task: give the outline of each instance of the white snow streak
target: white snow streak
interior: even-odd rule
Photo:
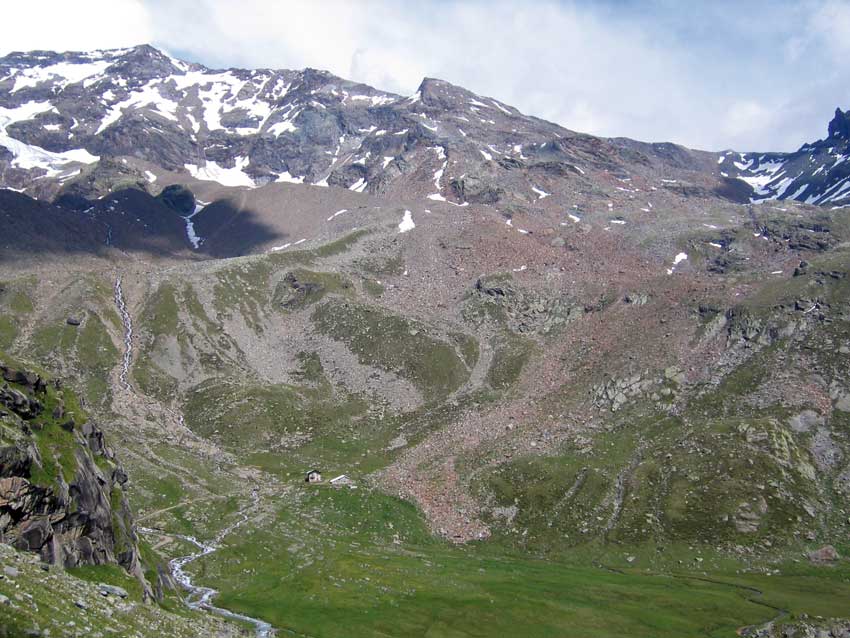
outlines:
[[[532,185],[531,189],[534,193],[538,195],[538,200],[540,200],[551,195],[548,193]]]

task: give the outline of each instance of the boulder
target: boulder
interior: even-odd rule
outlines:
[[[32,458],[30,453],[25,446],[19,445],[11,445],[9,446],[0,447],[0,478],[6,478],[14,476],[28,476],[32,465]]]
[[[754,502],[747,501],[740,504],[734,518],[734,524],[738,532],[748,534],[757,532],[763,517],[768,511],[768,506],[766,501],[763,496],[758,496]]]
[[[502,198],[505,192],[497,183],[476,175],[470,175],[454,179],[449,183],[455,195],[460,201],[483,204],[495,204]]]
[[[28,397],[26,394],[18,390],[10,388],[7,384],[0,388],[0,405],[4,406],[20,417],[21,419],[28,420],[35,418],[43,411],[43,405],[36,399]]]
[[[358,164],[348,164],[343,167],[334,170],[328,178],[327,182],[331,186],[339,187],[348,189],[359,182],[368,178],[368,170],[364,165]]]
[[[809,560],[816,563],[829,563],[838,561],[840,557],[836,549],[831,545],[826,545],[818,549],[808,553]]]
[[[649,302],[649,296],[644,293],[627,293],[623,298],[624,303],[631,305],[638,306],[642,306]]]
[[[100,583],[98,585],[98,589],[101,595],[106,596],[110,595],[119,597],[123,599],[128,597],[127,591],[121,587]]]
[[[850,412],[850,393],[840,392],[836,398],[835,406],[834,406],[836,410],[844,412]]]
[[[812,410],[803,410],[803,411],[789,418],[788,423],[792,430],[799,433],[808,432],[814,428],[823,425],[825,421],[823,416]]]

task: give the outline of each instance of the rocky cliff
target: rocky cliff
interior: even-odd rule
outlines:
[[[74,395],[56,379],[50,382],[35,372],[0,363],[3,384],[0,388],[0,540],[21,549],[38,553],[43,561],[68,567],[114,563],[118,563],[144,583],[131,513],[123,492],[127,476],[105,443],[103,433],[81,410]]]

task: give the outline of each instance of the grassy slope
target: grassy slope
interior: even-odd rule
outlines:
[[[769,349],[691,405],[683,420],[639,411],[621,419],[631,424],[597,438],[591,458],[570,452],[558,457],[530,457],[507,465],[488,481],[504,505],[520,504],[519,530],[500,532],[490,543],[459,549],[430,539],[420,519],[410,516],[406,505],[377,493],[302,487],[278,512],[273,532],[255,530],[229,545],[224,555],[209,558],[204,575],[222,586],[222,602],[240,611],[265,617],[280,626],[318,636],[424,635],[433,636],[485,636],[522,630],[530,635],[645,636],[731,635],[738,626],[763,622],[787,608],[791,617],[804,613],[829,616],[846,613],[848,570],[813,567],[781,559],[767,567],[757,561],[741,573],[742,563],[714,549],[715,542],[749,542],[716,515],[758,494],[758,484],[768,482],[776,471],[787,485],[796,481],[793,462],[788,473],[777,468],[777,446],[747,446],[748,437],[760,432],[805,465],[803,442],[787,440],[775,420],[787,413],[743,408],[741,398],[758,387],[776,349]],[[599,508],[616,475],[634,454],[640,438],[651,441],[627,491],[628,499],[612,531],[602,530],[610,512]],[[799,506],[775,501],[759,538],[797,546],[784,521],[800,514]],[[507,389],[515,377],[512,350],[509,342],[488,376],[492,386]],[[577,496],[556,512],[559,499],[584,468],[590,470]],[[337,445],[331,429],[312,442],[313,451]],[[644,520],[648,511],[661,515],[651,525]],[[718,475],[715,457],[729,459]],[[582,525],[591,531],[586,538],[580,534]],[[763,575],[776,568],[782,575]],[[805,496],[805,484],[794,489]],[[608,564],[622,572],[599,568]]]
[[[424,635],[431,636],[484,636],[506,634],[593,636],[723,636],[740,626],[764,621],[776,613],[761,602],[800,613],[831,615],[846,613],[848,569],[814,568],[791,562],[775,563],[782,576],[738,572],[742,565],[702,543],[688,544],[701,530],[710,531],[712,508],[751,486],[761,468],[731,473],[732,481],[716,483],[710,502],[687,499],[714,470],[709,459],[692,460],[677,445],[682,423],[675,419],[639,420],[597,438],[591,458],[566,448],[559,456],[522,458],[483,478],[483,489],[493,491],[500,505],[520,504],[516,530],[499,529],[491,542],[457,549],[434,539],[412,505],[364,488],[336,490],[303,486],[299,472],[308,461],[320,462],[329,471],[348,472],[357,479],[393,460],[384,448],[402,426],[412,441],[457,416],[454,407],[432,404],[407,417],[367,418],[362,398],[330,394],[321,366],[306,352],[301,358],[303,386],[244,387],[221,380],[196,387],[188,394],[187,422],[198,432],[234,450],[263,433],[309,432],[307,443],[269,451],[243,450],[242,460],[270,472],[264,495],[266,513],[226,539],[224,548],[193,566],[201,581],[222,589],[221,604],[312,636]],[[417,324],[356,307],[378,333],[341,330],[344,325],[321,310],[351,301],[353,293],[340,277],[321,276],[319,260],[337,248],[270,258],[268,265],[235,270],[219,277],[216,299],[221,312],[243,313],[247,324],[260,331],[264,313],[279,291],[269,284],[274,269],[310,265],[298,278],[324,282],[325,293],[303,301],[305,312],[317,312],[318,326],[378,366],[400,367],[434,399],[441,398],[460,384],[477,356],[477,344],[459,339],[459,350],[420,332]],[[244,504],[244,494],[227,483],[237,479],[167,444],[154,450],[161,463],[133,476],[133,503],[174,532],[194,532],[210,539]],[[770,416],[726,410],[722,419],[707,419],[703,408],[739,404],[742,394],[758,387],[765,365],[758,358],[692,407],[691,435],[703,446],[739,454],[737,420],[751,422]],[[653,440],[621,520],[632,523],[658,507],[669,517],[659,538],[613,529],[606,543],[582,539],[580,527],[590,521],[591,536],[596,538],[609,513],[597,510],[619,469],[628,463],[637,447],[637,431]],[[140,322],[159,322],[155,338],[176,331],[182,347],[207,332],[210,313],[196,306],[190,287],[158,288]],[[487,380],[497,390],[509,390],[525,362],[523,343],[504,331],[497,339],[497,356]],[[566,488],[586,466],[590,473],[576,499],[555,510]],[[432,349],[437,364],[450,370],[445,380],[429,373],[435,368],[419,355]],[[376,348],[388,335],[404,343],[389,353]],[[195,329],[179,327],[178,306],[195,322]],[[199,484],[225,498],[200,498]],[[766,592],[755,603],[747,586]],[[756,309],[775,305],[775,296],[768,296]],[[663,470],[670,464],[681,468],[680,476]],[[83,358],[98,350],[76,347]],[[22,316],[32,310],[15,303]],[[253,402],[248,419],[243,405]],[[672,446],[676,459],[664,456]]]
[[[235,635],[216,633],[223,629],[223,624],[201,612],[193,612],[180,605],[173,605],[169,612],[158,606],[143,604],[139,583],[115,566],[104,566],[77,568],[65,571],[53,568],[48,571],[43,570],[34,555],[17,552],[7,545],[0,545],[0,566],[17,569],[18,575],[0,578],[0,595],[7,597],[10,601],[0,606],[0,637],[17,638],[24,636],[48,635],[55,636],[94,636],[101,635],[132,636],[140,638],[168,636],[172,638],[193,638],[200,635]],[[126,590],[129,597],[124,601],[114,596],[103,597],[99,592],[98,583],[116,585]]]
[[[200,572],[202,579],[221,584],[221,603],[241,612],[264,617],[277,626],[313,636],[374,636],[378,635],[469,636],[507,635],[520,630],[529,636],[729,636],[741,625],[760,623],[778,615],[770,606],[788,608],[794,613],[837,614],[850,592],[846,570],[825,573],[811,568],[780,577],[745,576],[721,569],[709,576],[719,582],[707,582],[701,573],[658,574],[638,569],[622,572],[601,568],[589,556],[606,561],[606,549],[568,555],[564,560],[539,560],[489,544],[457,548],[432,539],[418,514],[406,503],[370,491],[304,486],[278,511],[274,523],[261,530],[249,530],[230,540],[220,554],[209,557]],[[766,591],[763,597],[750,590],[752,586]]]

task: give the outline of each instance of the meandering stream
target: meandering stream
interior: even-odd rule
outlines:
[[[256,638],[269,638],[275,635],[273,627],[268,623],[259,619],[244,615],[213,605],[211,601],[218,593],[216,589],[193,584],[191,575],[185,571],[185,567],[192,562],[217,550],[224,538],[248,520],[248,515],[242,509],[239,520],[220,531],[212,542],[206,543],[198,540],[193,536],[169,533],[142,527],[137,530],[144,534],[169,537],[182,540],[193,545],[198,551],[171,559],[168,564],[173,577],[187,592],[184,602],[191,609],[207,611],[231,620],[246,622],[254,626]],[[259,501],[256,491],[252,495],[252,507]]]

